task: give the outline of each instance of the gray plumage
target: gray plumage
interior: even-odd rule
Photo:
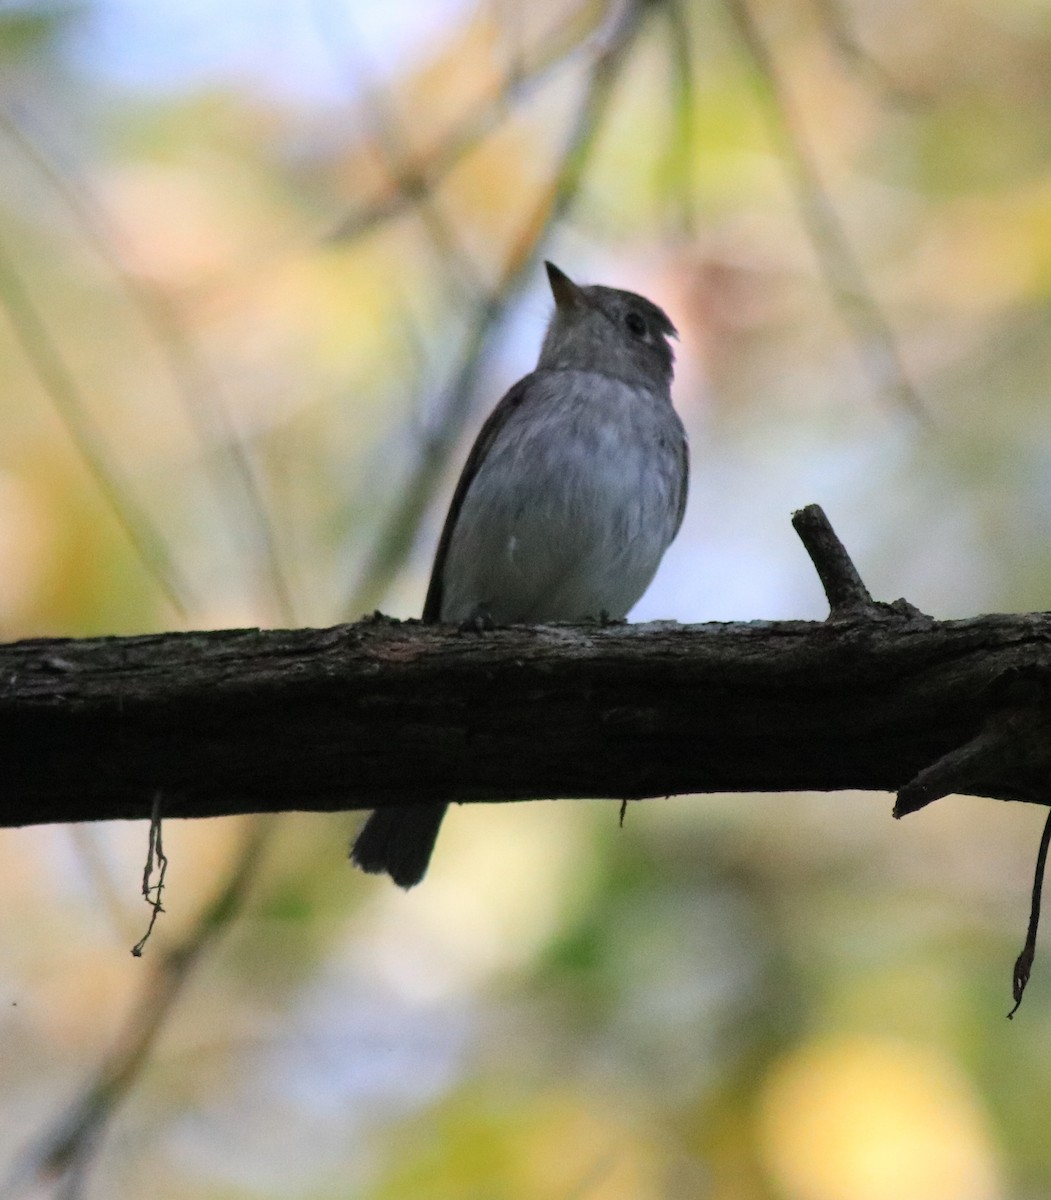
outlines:
[[[459,480],[439,543],[423,613],[424,621],[526,623],[625,617],[647,588],[682,521],[688,482],[688,451],[685,433],[671,402],[674,327],[660,308],[634,293],[599,286],[579,287],[549,262],[547,269],[556,304],[536,368],[505,395],[482,427]],[[402,886],[410,887],[423,878],[445,807],[418,805],[380,809],[372,814],[355,842],[352,859],[366,871],[387,872]]]

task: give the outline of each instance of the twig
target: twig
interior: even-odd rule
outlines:
[[[830,617],[836,617],[871,613],[876,607],[846,549],[832,528],[822,508],[815,503],[793,513],[792,524],[807,551],[818,574],[830,606]]]
[[[150,822],[148,852],[142,880],[142,896],[152,908],[152,912],[147,929],[141,938],[132,949],[131,953],[136,957],[141,957],[143,949],[151,935],[158,916],[163,910],[163,892],[168,864],[168,859],[163,850],[162,839],[162,818],[161,813],[162,793],[159,789],[154,795],[153,808]],[[152,882],[155,861],[159,869],[156,884]]]
[[[976,736],[964,744],[953,748],[920,771],[898,790],[892,816],[899,819],[917,812],[939,799],[952,794],[980,793],[982,782],[989,776],[989,766],[1001,760],[1010,742],[996,726],[996,722],[990,721]]]
[[[1030,915],[1024,947],[1015,963],[1012,985],[1015,1004],[1007,1016],[1012,1020],[1021,1003],[1035,958],[1037,933],[1040,915],[1042,889],[1048,852],[1051,841],[1051,812],[1049,812],[1041,837],[1035,869],[1032,890]]]
[[[792,522],[817,571],[830,606],[830,620],[865,618],[869,620],[919,620],[930,622],[931,618],[903,598],[892,602],[874,601],[864,584],[846,549],[835,533],[820,506],[810,505],[793,513]]]

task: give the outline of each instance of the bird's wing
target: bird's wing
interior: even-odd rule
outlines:
[[[440,621],[444,587],[443,577],[448,550],[464,500],[485,458],[510,417],[525,400],[532,377],[531,373],[518,381],[501,399],[484,423],[469,454],[453,495],[437,548],[422,616],[423,622],[434,623]]]

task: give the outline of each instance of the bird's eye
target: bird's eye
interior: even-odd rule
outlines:
[[[647,329],[645,321],[641,315],[634,311],[629,311],[624,318],[625,325],[630,332],[638,338],[645,334]]]

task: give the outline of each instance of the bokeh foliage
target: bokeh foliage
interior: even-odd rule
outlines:
[[[182,6],[98,0],[74,5],[15,3],[0,12],[0,637],[79,635],[197,626],[336,622],[376,604],[401,617],[418,612],[442,505],[479,414],[532,362],[548,307],[537,262],[546,254],[575,277],[643,290],[670,311],[682,334],[676,400],[691,431],[696,475],[685,529],[636,615],[696,620],[822,616],[820,590],[787,521],[793,507],[822,502],[878,597],[905,596],[936,616],[1047,608],[1051,587],[1051,407],[1047,404],[1051,303],[1051,14],[1039,0],[826,0],[536,4],[399,3],[385,26],[365,4]],[[137,896],[147,837],[140,827],[4,832],[0,844],[0,1195],[187,1198],[715,1198],[719,1200],[1022,1200],[1051,1188],[1049,994],[1042,957],[1018,1019],[1004,1022],[1042,813],[955,797],[897,826],[885,795],[687,798],[631,805],[622,830],[609,804],[534,804],[454,811],[426,885],[406,896],[347,867],[351,818],[289,816],[265,827],[228,821],[166,827],[167,908],[142,961],[128,955],[148,915]]]

